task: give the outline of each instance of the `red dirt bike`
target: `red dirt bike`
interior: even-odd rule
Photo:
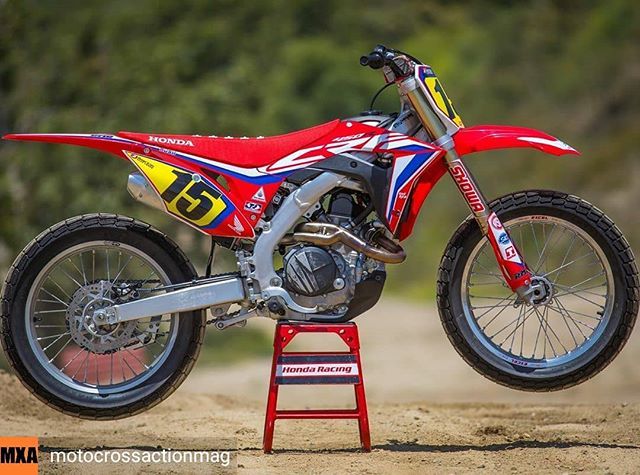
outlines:
[[[498,383],[522,390],[549,391],[573,386],[597,374],[617,355],[630,335],[638,309],[639,281],[633,254],[617,226],[597,208],[577,197],[561,192],[535,190],[516,192],[488,203],[461,157],[473,152],[510,147],[532,147],[552,155],[579,154],[576,150],[546,133],[526,128],[490,125],[465,127],[433,70],[410,55],[379,45],[359,63],[383,71],[387,86],[395,84],[400,94],[401,112],[388,115],[372,111],[281,136],[248,138],[122,132],[114,134],[10,134],[4,139],[74,144],[103,150],[131,162],[138,170],[128,176],[128,190],[135,199],[161,210],[212,237],[212,251],[205,276],[198,276],[188,258],[165,234],[133,218],[107,214],[81,215],[54,225],[31,241],[11,266],[2,293],[2,344],[10,363],[29,390],[47,404],[66,413],[85,418],[112,419],[133,415],[152,407],[175,390],[194,366],[208,322],[221,330],[259,316],[298,322],[345,322],[368,310],[378,301],[386,279],[385,265],[401,263],[406,255],[399,243],[411,234],[418,212],[433,186],[448,172],[473,214],[454,233],[442,257],[437,286],[437,304],[446,333],[460,355],[480,373]],[[236,251],[238,272],[211,276],[211,263],[215,244]],[[277,252],[282,255],[282,267],[273,263]]]

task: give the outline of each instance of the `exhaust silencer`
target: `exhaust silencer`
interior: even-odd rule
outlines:
[[[166,209],[162,200],[148,180],[139,172],[134,172],[128,175],[127,190],[134,199],[152,207],[166,212]]]

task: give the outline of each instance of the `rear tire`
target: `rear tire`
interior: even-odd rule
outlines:
[[[47,229],[26,246],[11,266],[2,290],[1,299],[2,346],[9,362],[22,382],[32,394],[51,407],[67,414],[87,419],[111,420],[131,416],[151,408],[169,396],[185,379],[194,365],[203,341],[206,322],[202,311],[187,312],[169,317],[173,338],[170,346],[166,345],[167,355],[146,379],[133,376],[136,372],[132,368],[131,384],[122,384],[122,390],[113,385],[113,358],[111,362],[111,389],[107,391],[86,391],[73,385],[75,378],[63,374],[56,376],[55,369],[48,368],[34,347],[28,326],[32,317],[25,314],[30,292],[51,261],[73,248],[100,241],[106,246],[127,246],[158,268],[168,283],[179,283],[191,280],[196,277],[194,268],[179,247],[165,235],[145,223],[121,216],[106,214],[90,214],[68,219]],[[102,384],[96,354],[96,389]],[[85,386],[90,386],[87,382],[87,369],[84,369]],[[66,378],[70,380],[68,384],[61,382]],[[92,352],[86,350],[88,360]],[[104,358],[114,356],[106,352]],[[121,378],[125,381],[125,368]],[[153,317],[162,321],[163,317]],[[77,273],[75,279],[81,280]]]
[[[484,343],[483,336],[477,337],[488,325],[473,327],[474,323],[469,317],[470,310],[468,284],[463,274],[469,274],[469,259],[485,239],[474,218],[469,218],[460,225],[447,246],[440,265],[437,287],[437,303],[442,323],[449,339],[462,358],[478,372],[492,381],[516,389],[531,391],[551,391],[563,389],[582,383],[603,370],[619,353],[631,334],[638,311],[639,289],[638,271],[629,244],[614,223],[598,209],[580,198],[559,192],[535,190],[509,194],[493,201],[490,206],[503,223],[523,221],[528,215],[540,220],[546,217],[563,222],[580,229],[599,247],[611,270],[613,295],[610,314],[598,324],[603,326],[593,333],[595,341],[583,340],[591,346],[581,354],[576,351],[575,356],[567,356],[567,363],[553,366],[543,358],[533,361],[534,349],[530,360],[516,356],[510,361],[510,352],[496,344]],[[510,235],[519,247],[517,236]],[[515,328],[526,323],[518,320]],[[531,265],[525,252],[525,260]],[[539,328],[544,328],[542,319]]]

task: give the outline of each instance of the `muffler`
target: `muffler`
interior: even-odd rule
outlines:
[[[166,211],[163,201],[148,180],[139,172],[132,172],[128,177],[127,186],[127,190],[133,198],[147,205],[162,211]]]
[[[326,223],[313,222],[311,223],[302,223],[295,228],[293,233],[287,236],[280,242],[285,245],[290,245],[299,242],[306,242],[319,245],[331,245],[339,242],[373,259],[390,264],[395,264],[403,262],[406,258],[406,254],[403,248],[384,236],[378,236],[374,239],[379,247],[371,245],[359,237],[345,229],[334,224]]]

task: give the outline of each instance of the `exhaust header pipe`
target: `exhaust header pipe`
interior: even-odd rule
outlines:
[[[319,245],[330,245],[340,242],[353,249],[369,257],[385,263],[396,264],[403,262],[406,258],[406,254],[403,248],[384,236],[376,236],[376,242],[380,247],[373,246],[354,234],[345,229],[333,224],[313,222],[311,223],[302,223],[295,228],[294,233],[285,237],[281,242],[283,245],[290,245],[299,242],[307,242]]]

